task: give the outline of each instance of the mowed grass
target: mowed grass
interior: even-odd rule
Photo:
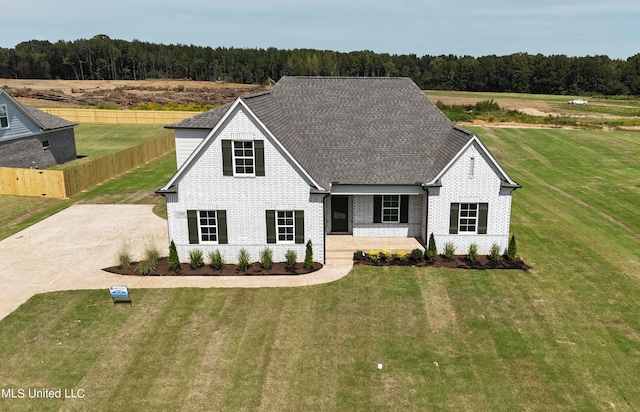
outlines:
[[[640,409],[640,290],[640,217],[628,207],[640,203],[637,160],[640,143],[631,133],[473,128],[512,177],[524,186],[513,194],[512,231],[518,239],[519,255],[533,266],[533,271],[468,271],[440,269],[356,267],[347,277],[330,284],[301,288],[132,290],[133,306],[113,306],[105,290],[60,292],[37,295],[0,322],[0,388],[84,389],[84,399],[0,399],[5,410],[263,410],[570,411],[631,411]]]
[[[75,130],[76,151],[79,159],[60,165],[55,169],[63,169],[101,157],[136,145],[143,142],[154,138],[167,132],[162,126],[141,124],[94,124],[84,123],[76,125]]]

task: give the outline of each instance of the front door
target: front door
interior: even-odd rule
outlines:
[[[331,196],[331,232],[348,232],[349,228],[349,201],[348,196]]]

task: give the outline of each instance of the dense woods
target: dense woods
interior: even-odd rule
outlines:
[[[176,44],[167,45],[144,42],[112,39],[105,35],[97,35],[90,39],[55,42],[33,40],[20,43],[12,49],[0,48],[0,77],[6,78],[139,80],[153,78],[189,78],[195,80],[222,80],[241,83],[263,83],[288,75],[355,76],[410,76],[422,89],[564,94],[640,95],[640,53],[625,60],[613,60],[606,56],[569,57],[562,55],[545,56],[520,53],[503,56],[437,56],[395,55],[375,53],[371,51],[340,52],[308,49],[281,50],[276,48],[260,49],[216,48]]]

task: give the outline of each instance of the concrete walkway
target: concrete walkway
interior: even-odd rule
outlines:
[[[105,272],[100,269],[116,265],[118,252],[124,240],[129,242],[134,260],[138,260],[142,255],[146,245],[153,241],[161,252],[168,253],[167,222],[152,213],[152,205],[74,205],[0,242],[0,253],[2,257],[0,267],[0,320],[36,294],[53,291],[87,289],[105,289],[105,298],[109,299],[106,289],[112,285],[125,285],[131,288],[218,287],[294,287],[326,283],[342,278],[352,269],[351,252],[335,251],[331,260],[323,269],[307,275],[259,277],[247,276],[210,277],[126,277]]]

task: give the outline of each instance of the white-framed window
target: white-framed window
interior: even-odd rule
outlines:
[[[459,226],[458,228],[459,232],[470,233],[476,233],[478,225],[478,203],[461,203],[459,213]]]
[[[400,219],[400,199],[399,195],[384,195],[382,201],[382,222],[391,223],[398,223]]]
[[[233,141],[233,158],[234,176],[255,176],[255,160],[254,141]]]
[[[294,211],[276,211],[276,218],[277,243],[294,243],[295,239],[295,216]]]
[[[205,243],[218,243],[218,232],[217,215],[215,210],[201,210],[197,213],[199,213],[198,225],[200,242]]]
[[[50,142],[49,140],[46,140],[42,141],[42,146],[44,150],[46,150],[50,148]]]
[[[9,128],[9,120],[8,116],[7,107],[5,104],[0,104],[0,128]]]

